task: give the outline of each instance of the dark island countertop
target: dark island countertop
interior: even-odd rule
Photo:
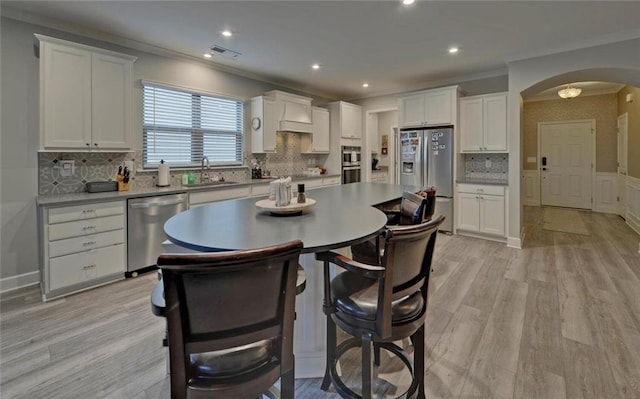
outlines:
[[[315,252],[343,247],[372,238],[382,231],[387,221],[385,214],[372,206],[399,199],[405,189],[415,191],[415,187],[406,187],[399,185],[372,183],[355,183],[322,188],[310,191],[308,196],[318,201],[310,212],[297,216],[275,216],[266,211],[258,209],[255,205],[257,198],[250,198],[218,202],[195,208],[174,216],[166,222],[164,229],[170,240],[175,244],[199,251],[245,250],[270,246],[298,239],[303,240],[305,253]]]

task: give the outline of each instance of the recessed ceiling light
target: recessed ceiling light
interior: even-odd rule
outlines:
[[[368,83],[364,83],[361,85],[365,88],[369,87],[369,84]]]
[[[316,69],[316,70],[320,68],[319,64],[313,64],[312,67],[312,69]]]
[[[206,58],[210,58],[213,56],[209,53],[205,53],[202,55]]]
[[[405,5],[409,5],[413,4],[415,0],[404,0],[401,2]]]
[[[459,49],[458,47],[452,47],[447,51],[451,54],[454,54],[458,53]]]
[[[226,37],[230,37],[232,36],[232,32],[228,30],[224,30],[223,32],[222,30],[222,35]]]

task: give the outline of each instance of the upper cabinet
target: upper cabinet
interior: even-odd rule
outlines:
[[[252,153],[260,153],[275,152],[276,142],[276,106],[275,100],[262,96],[251,98],[251,147]]]
[[[469,97],[460,99],[460,139],[462,152],[507,152],[507,93],[500,93],[495,94]]]
[[[418,127],[455,124],[458,87],[455,86],[447,88],[425,91],[399,97],[399,123],[401,128]]]
[[[323,108],[314,107],[312,108],[313,122],[313,134],[309,135],[307,134],[301,135],[301,147],[303,153],[330,153],[330,118],[329,111]]]
[[[339,137],[346,139],[354,139],[359,140],[362,136],[362,108],[357,105],[341,101],[340,101],[329,104],[330,113],[331,129],[339,132]]]
[[[135,57],[36,34],[40,47],[40,150],[73,150],[114,151],[131,150],[133,141],[131,124],[132,110],[131,90],[133,85],[133,64]]]

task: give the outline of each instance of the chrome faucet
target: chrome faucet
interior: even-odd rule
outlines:
[[[210,168],[210,164],[207,156],[203,156],[202,160],[201,161],[201,183],[204,183],[204,171],[205,161],[206,159],[207,170],[211,169]]]

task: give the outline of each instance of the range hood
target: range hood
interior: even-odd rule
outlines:
[[[304,133],[309,134],[313,132],[311,98],[301,96],[280,91],[275,90],[265,93],[265,97],[271,98],[275,100],[277,131],[285,132]]]

